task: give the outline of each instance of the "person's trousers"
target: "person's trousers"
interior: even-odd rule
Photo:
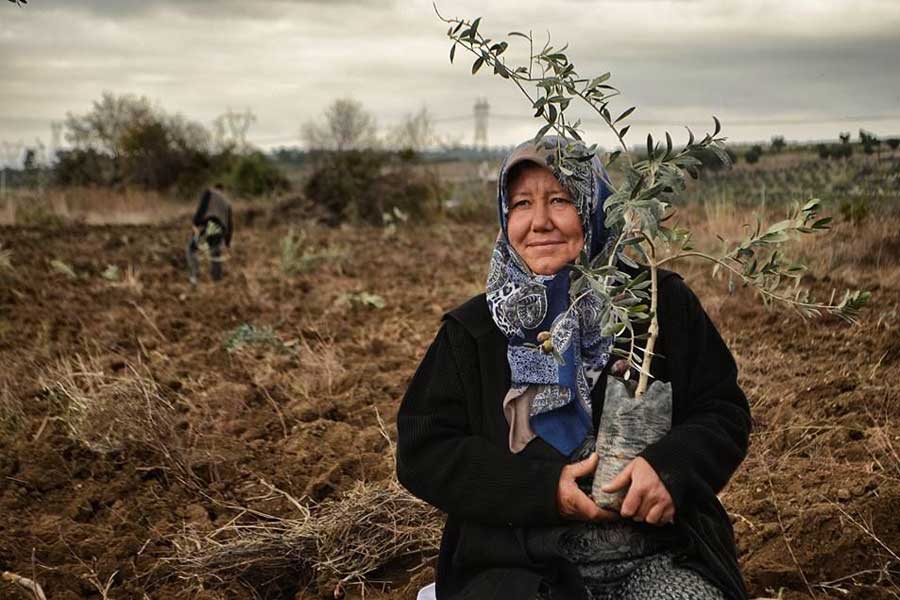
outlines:
[[[211,278],[215,281],[221,280],[223,275],[221,249],[222,240],[221,236],[210,236],[206,237],[201,234],[201,236],[192,236],[189,242],[186,253],[187,262],[190,280],[193,282],[197,280],[199,269],[199,260],[198,255],[201,243],[205,240],[209,250]]]

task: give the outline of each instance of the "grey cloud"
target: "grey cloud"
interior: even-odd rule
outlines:
[[[495,114],[490,130],[493,141],[515,141],[533,125],[518,90],[485,72],[474,78],[458,52],[456,65],[448,64],[449,42],[428,1],[403,2],[299,0],[251,1],[32,0],[26,8],[0,7],[0,139],[46,137],[49,120],[61,118],[67,111],[82,112],[105,90],[146,95],[168,109],[207,123],[228,107],[253,109],[260,118],[252,136],[295,141],[300,122],[317,116],[334,97],[353,96],[365,103],[385,128],[425,103],[437,117],[466,116],[476,95],[489,97]],[[544,3],[472,0],[442,1],[442,12],[467,17],[483,13],[483,29],[492,36],[538,23],[548,26],[559,40],[571,41],[570,54],[582,74],[612,71],[615,85],[622,89],[621,108],[637,104],[636,118],[664,122],[707,121],[712,113],[734,122],[900,112],[900,80],[894,58],[900,55],[900,9],[868,13],[873,0],[857,0],[861,11],[846,28],[832,13],[802,27],[778,26],[778,15],[745,20],[757,3],[646,0],[641,2],[566,0],[565,5],[582,8],[586,18],[553,20]],[[471,122],[443,121],[442,127],[471,137]],[[749,125],[733,128],[738,137],[763,137]],[[643,20],[658,11],[674,19]]]
[[[236,18],[263,19],[281,16],[294,7],[322,8],[327,7],[391,7],[393,0],[188,0],[33,0],[26,9],[39,14],[44,11],[60,11],[91,15],[102,19],[139,18],[168,12],[183,14],[187,16],[217,19],[232,19]]]

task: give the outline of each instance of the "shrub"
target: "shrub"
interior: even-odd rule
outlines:
[[[290,184],[288,180],[269,157],[260,152],[255,152],[234,158],[229,175],[230,186],[233,191],[240,195],[253,196],[268,195],[276,192],[289,190]]]
[[[854,198],[842,201],[840,205],[840,211],[843,219],[855,225],[858,225],[864,222],[868,216],[869,212],[868,202],[862,198]]]
[[[108,185],[114,178],[115,167],[110,156],[103,154],[92,148],[77,148],[70,150],[65,150],[57,152],[57,162],[54,169],[54,177],[55,183],[64,186]]]
[[[786,146],[786,144],[784,136],[776,135],[771,138],[771,147],[774,152],[781,152]]]
[[[306,196],[327,213],[326,221],[333,225],[343,222],[355,222],[379,225],[383,223],[383,214],[396,208],[415,221],[429,220],[436,212],[438,188],[437,183],[425,175],[418,173],[408,164],[392,160],[390,153],[368,150],[352,150],[324,155],[305,186]]]
[[[757,163],[762,155],[762,148],[758,145],[753,145],[750,149],[746,151],[744,155],[745,161],[749,164],[753,164]]]

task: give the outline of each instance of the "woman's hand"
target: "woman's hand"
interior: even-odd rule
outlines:
[[[590,457],[581,461],[567,465],[562,469],[557,492],[557,504],[559,513],[563,518],[584,521],[599,521],[612,519],[616,517],[615,513],[601,509],[597,506],[595,502],[578,487],[575,479],[595,473],[599,458],[596,453],[592,453]]]
[[[636,521],[644,521],[649,524],[660,525],[671,523],[674,519],[675,511],[674,503],[668,491],[651,465],[643,457],[637,457],[629,463],[615,479],[601,488],[604,492],[611,493],[621,490],[628,486],[628,491],[623,502],[619,513],[622,517],[631,518]]]

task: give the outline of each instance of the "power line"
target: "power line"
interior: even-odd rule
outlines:
[[[900,120],[900,113],[893,114],[885,113],[886,114],[824,117],[765,119],[729,119],[723,123],[729,125],[789,125],[812,124],[824,124],[842,122],[881,121]],[[668,120],[631,118],[628,123],[636,125],[657,126],[672,126],[673,122]],[[534,119],[524,115],[502,114],[491,113],[491,119],[523,121]],[[473,115],[456,115],[458,116],[441,117],[433,118],[434,122],[447,122],[468,120],[472,119]],[[602,119],[582,119],[582,123],[597,124],[603,124]],[[711,122],[711,117],[706,120],[694,120],[682,121],[691,124],[697,124]]]

